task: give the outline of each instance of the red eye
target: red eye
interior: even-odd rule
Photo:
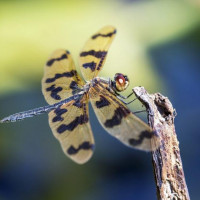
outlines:
[[[125,79],[123,74],[118,73],[117,75],[116,73],[115,80],[119,85],[123,86],[125,83]]]
[[[128,87],[129,83],[128,77],[127,76],[120,73],[116,73],[114,79],[113,84],[112,82],[114,89],[115,90],[119,92],[123,91]]]

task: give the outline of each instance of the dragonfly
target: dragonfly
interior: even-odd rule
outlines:
[[[79,164],[86,163],[91,157],[93,153],[95,145],[94,139],[89,119],[89,114],[88,103],[90,102],[101,125],[107,132],[127,146],[137,149],[148,151],[155,150],[158,146],[158,136],[149,126],[130,111],[127,106],[125,100],[130,97],[132,93],[126,97],[118,94],[128,88],[129,80],[127,76],[121,73],[116,73],[113,80],[100,77],[97,76],[102,69],[106,59],[109,48],[116,34],[116,29],[112,26],[105,26],[89,38],[79,55],[80,70],[83,78],[78,74],[70,52],[64,49],[59,49],[53,52],[44,67],[44,75],[42,81],[42,92],[46,101],[50,105],[18,113],[8,116],[1,120],[1,123],[8,122],[13,122],[37,115],[47,112],[49,117],[49,125],[55,137],[60,143],[65,154],[74,161]]]

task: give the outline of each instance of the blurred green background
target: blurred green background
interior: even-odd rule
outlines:
[[[46,1],[30,0],[5,0],[0,2],[0,118],[18,112],[41,106],[46,105],[41,92],[41,79],[43,75],[43,67],[52,51],[58,48],[67,48],[72,54],[78,67],[78,55],[86,40],[94,33],[105,25],[112,25],[116,27],[118,32],[109,52],[107,60],[100,76],[107,77],[113,77],[116,72],[121,72],[128,75],[131,82],[130,87],[124,94],[129,94],[134,86],[142,85],[150,92],[160,92],[171,100],[178,114],[175,120],[186,178],[191,198],[195,200],[199,199],[200,173],[199,129],[200,95],[199,87],[200,83],[200,4],[198,0],[185,0],[181,1],[169,0],[68,0]],[[48,126],[47,115],[40,116],[11,124],[0,124],[0,200],[22,200],[26,199],[51,200],[55,199],[64,200],[103,200],[156,199],[156,194],[151,161],[151,154],[129,149],[106,133],[97,121],[92,109],[90,109],[91,123],[96,141],[96,149],[92,158],[87,164],[79,166],[66,158]],[[133,103],[130,108],[136,110],[141,109],[141,104]],[[145,120],[146,115],[138,115]]]

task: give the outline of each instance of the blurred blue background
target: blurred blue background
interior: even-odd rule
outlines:
[[[191,198],[195,200],[199,199],[200,177],[200,152],[199,148],[200,134],[199,114],[200,110],[200,66],[200,4],[198,0],[185,0],[181,1],[167,0],[112,0],[108,1],[88,0],[48,1],[0,0],[0,119],[14,113],[41,106],[46,105],[41,92],[41,79],[43,75],[43,67],[49,55],[57,48],[65,48],[70,50],[78,67],[78,55],[85,41],[94,33],[105,25],[114,25],[118,31],[115,39],[110,49],[107,60],[100,76],[113,77],[116,72],[121,72],[129,75],[131,83],[129,88],[124,95],[129,94],[134,86],[143,85],[150,93],[159,92],[169,97],[178,114],[175,120],[176,129],[179,141],[186,180]],[[22,200],[26,199],[51,200],[55,199],[64,200],[113,200],[145,199],[152,200],[156,199],[156,194],[150,153],[146,153],[127,148],[104,131],[98,122],[91,108],[90,111],[91,122],[96,142],[96,150],[91,160],[86,165],[77,165],[67,158],[63,153],[58,142],[54,137],[49,127],[46,114],[19,122],[0,125],[0,200]],[[139,103],[133,104],[129,108],[134,111],[142,108]],[[146,115],[138,115],[146,121]]]

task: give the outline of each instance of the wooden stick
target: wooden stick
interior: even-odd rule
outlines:
[[[136,87],[132,90],[138,98],[146,108],[148,112],[148,121],[150,126],[155,130],[158,135],[160,139],[160,145],[157,150],[152,152],[152,160],[154,171],[156,185],[157,191],[157,199],[160,200],[190,200],[190,199],[185,179],[180,153],[179,144],[175,130],[174,120],[176,113],[171,103],[167,97],[165,97],[159,93],[152,94],[148,94],[144,87]]]

